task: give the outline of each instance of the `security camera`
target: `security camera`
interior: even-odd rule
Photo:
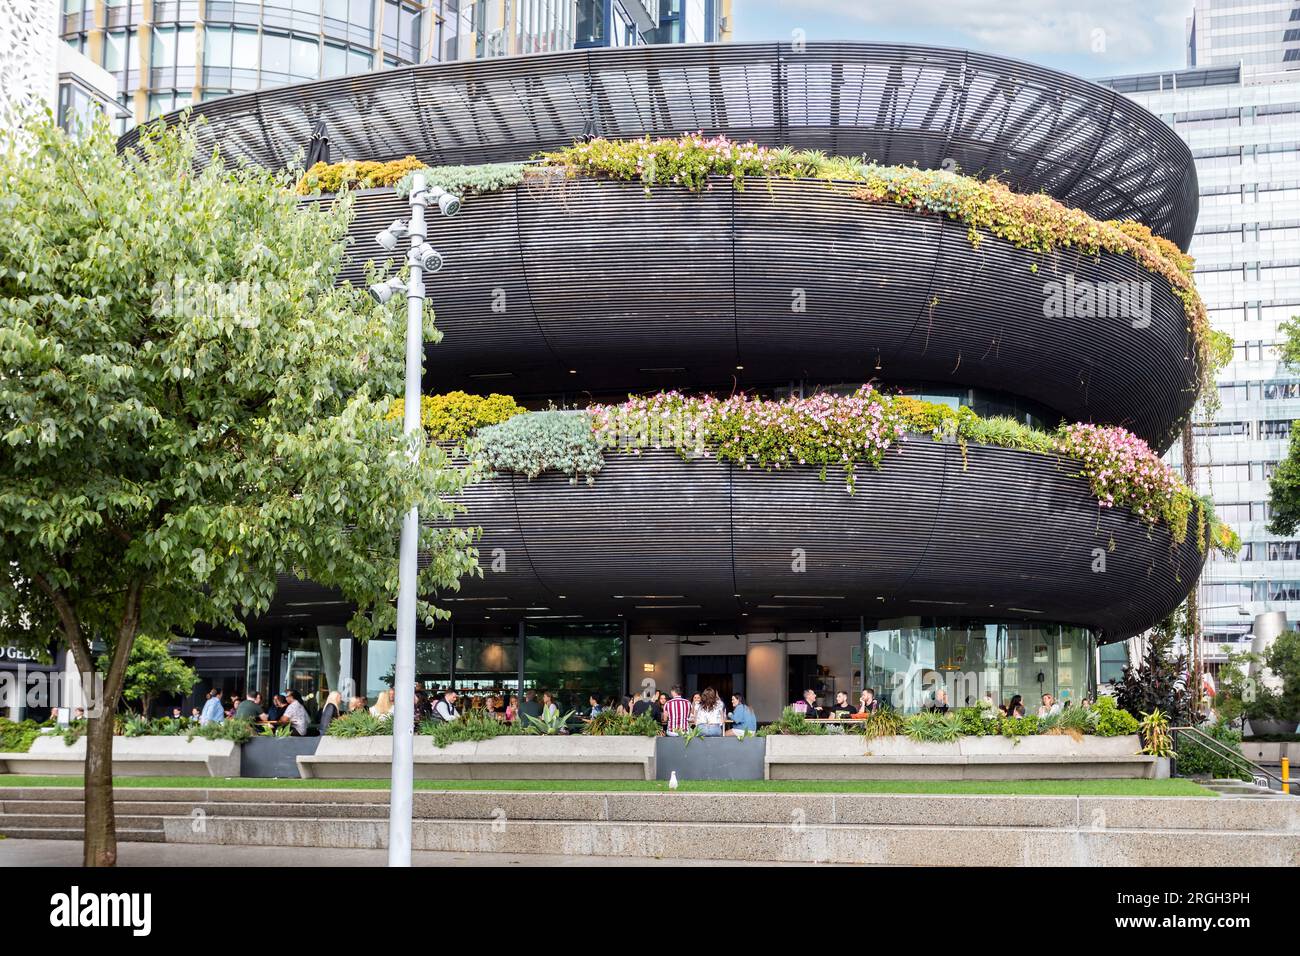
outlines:
[[[461,202],[458,197],[437,186],[428,186],[421,195],[424,205],[428,205],[429,201],[435,201],[441,213],[447,217],[455,216],[459,210]]]
[[[443,256],[427,243],[422,243],[411,252],[412,264],[418,265],[426,273],[430,274],[438,272],[443,266]]]
[[[368,289],[370,296],[381,305],[387,303],[395,293],[404,292],[407,284],[398,276],[394,276],[384,282],[371,285]]]
[[[390,252],[395,251],[401,238],[406,237],[409,233],[407,223],[399,219],[394,222],[376,235],[375,240],[381,247]]]

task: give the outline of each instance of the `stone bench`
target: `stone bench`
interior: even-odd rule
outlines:
[[[455,780],[469,779],[604,780],[653,780],[655,776],[655,738],[637,737],[544,736],[525,735],[500,737],[478,742],[458,742],[439,749],[429,737],[416,735],[413,748],[415,778],[420,779]],[[298,771],[303,778],[347,779],[351,778],[374,779],[391,776],[392,737],[340,738],[323,737],[314,754],[297,756]]]
[[[1111,738],[1087,736],[1078,742],[1067,735],[1029,736],[1015,739],[998,736],[963,737],[952,743],[920,743],[903,736],[870,739],[850,734],[826,736],[768,736],[765,760],[765,779],[846,780],[888,779],[903,780],[997,780],[1155,778],[1168,775],[1168,762],[1138,753],[1141,745],[1137,735]]]
[[[133,737],[115,737],[113,741],[113,772],[115,776],[188,776],[239,777],[241,772],[239,744],[226,740],[188,739],[184,736]],[[79,776],[84,772],[86,741],[84,737],[67,746],[60,734],[37,737],[28,753],[0,753],[0,773],[35,775],[58,775]]]

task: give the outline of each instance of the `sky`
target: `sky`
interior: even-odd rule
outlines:
[[[894,0],[733,0],[732,16],[735,42],[791,39],[904,42],[973,49],[1024,60],[1090,78],[1185,68],[1185,22],[1194,0]]]

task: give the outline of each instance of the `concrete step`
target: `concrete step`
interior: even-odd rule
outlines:
[[[1300,866],[1300,832],[1028,827],[973,827],[753,824],[492,820],[415,820],[412,847],[422,851],[664,858],[716,861],[867,863],[878,865],[1089,866],[1177,866],[1194,857],[1208,864],[1279,866]],[[180,829],[173,820],[166,823],[167,843],[295,847],[382,848],[388,838],[386,821],[259,817],[210,819],[202,830]]]
[[[11,827],[0,821],[0,835],[10,839],[54,840],[70,840],[81,841],[84,836],[84,830],[79,821],[76,827],[41,827],[35,828]],[[165,843],[165,834],[161,828],[144,830],[124,829],[120,825],[116,830],[118,842]]]

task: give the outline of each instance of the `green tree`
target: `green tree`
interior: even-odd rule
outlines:
[[[70,649],[92,696],[85,773],[85,864],[116,863],[112,786],[112,715],[123,693],[137,634],[190,634],[199,622],[243,632],[243,619],[269,607],[281,571],[312,579],[357,605],[349,627],[362,640],[394,624],[400,515],[415,505],[431,524],[422,531],[421,595],[451,588],[477,565],[472,532],[447,524],[466,478],[436,447],[407,441],[385,413],[403,378],[402,319],[346,284],[336,286],[352,204],[347,199],[312,210],[298,207],[283,177],[257,170],[199,163],[194,137],[185,130],[144,132],[137,151],[119,155],[105,125],[80,141],[63,136],[46,118],[5,141],[0,159],[0,450],[0,637],[36,647],[56,638]],[[427,623],[448,614],[424,600],[417,612]],[[95,640],[104,646],[102,687],[96,688]]]
[[[127,666],[121,695],[125,701],[139,701],[142,715],[147,717],[155,698],[162,694],[187,694],[197,681],[197,672],[182,661],[171,654],[168,642],[141,634],[136,637]],[[97,663],[98,673],[108,672],[109,658],[102,654]]]
[[[1267,530],[1272,534],[1282,536],[1293,536],[1300,527],[1300,430],[1293,421],[1287,455],[1276,467],[1270,482],[1270,498],[1271,516]],[[1283,339],[1280,348],[1281,358],[1285,365],[1293,371],[1300,370],[1300,317],[1292,317],[1278,327]]]
[[[1268,649],[1264,656],[1264,663],[1274,676],[1281,680],[1282,684],[1278,709],[1278,716],[1288,720],[1300,720],[1300,631],[1288,631],[1279,635]]]

